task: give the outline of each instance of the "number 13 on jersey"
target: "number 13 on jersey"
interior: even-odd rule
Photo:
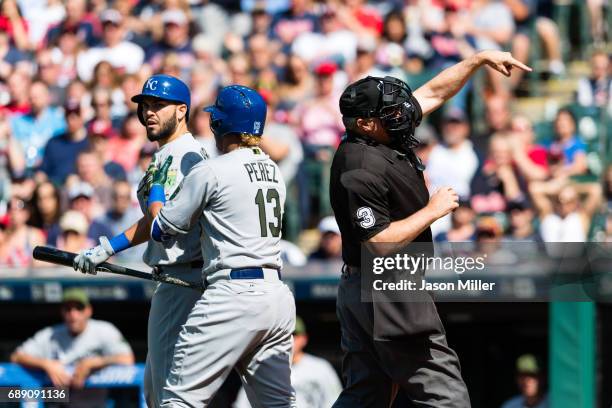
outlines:
[[[272,237],[279,237],[281,232],[282,212],[279,193],[275,188],[266,189],[258,189],[255,199],[255,203],[258,207],[261,233],[261,237],[268,237],[268,229]],[[268,222],[268,216],[266,212],[266,202],[273,205],[272,214],[273,222]]]

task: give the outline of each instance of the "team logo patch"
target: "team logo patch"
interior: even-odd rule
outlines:
[[[259,133],[261,125],[262,124],[258,121],[255,121],[253,127],[253,133]]]
[[[167,177],[165,185],[165,187],[172,187],[176,182],[178,169],[169,169],[168,174],[167,172]]]
[[[375,222],[376,222],[375,217],[371,208],[369,207],[360,207],[357,211],[356,213],[357,217],[360,221],[359,225],[363,228],[369,228],[373,226],[374,226]]]
[[[158,81],[159,80],[149,79],[146,83],[146,88],[153,91],[157,89]]]

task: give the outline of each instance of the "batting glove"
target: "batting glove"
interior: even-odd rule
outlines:
[[[85,274],[97,275],[96,266],[99,264],[109,259],[115,252],[107,237],[103,236],[99,238],[100,245],[82,251],[74,258],[73,265],[74,271],[79,271]]]
[[[164,162],[160,168],[153,171],[151,184],[153,185],[157,184],[158,185],[164,186],[167,180],[167,174],[171,165],[173,160],[173,156],[171,154]]]
[[[147,203],[148,209],[152,203],[157,202],[165,203],[166,200],[165,195],[164,186],[167,180],[167,175],[170,166],[173,160],[173,156],[169,156],[165,161],[160,168],[155,170],[152,175],[152,180],[148,198]]]

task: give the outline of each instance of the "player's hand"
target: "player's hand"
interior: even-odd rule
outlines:
[[[508,77],[510,76],[512,68],[516,67],[524,71],[531,72],[532,68],[515,59],[510,52],[506,52],[494,50],[486,50],[478,53],[476,57],[481,59],[481,61],[497,71]]]
[[[152,180],[151,185],[156,184],[164,186],[167,180],[167,175],[170,165],[172,164],[173,158],[172,156],[169,156],[159,168],[154,170],[152,176]]]
[[[71,381],[71,377],[66,371],[62,363],[58,361],[54,360],[49,360],[44,364],[44,369],[47,375],[51,381],[54,387],[58,388],[61,387],[65,387],[69,385]]]
[[[142,190],[142,196],[146,198],[149,194],[151,188],[153,175],[157,168],[153,162],[151,162],[144,175],[140,183],[139,182],[138,193],[140,194]]]
[[[101,263],[109,259],[115,253],[108,239],[103,235],[100,239],[100,245],[81,251],[75,258],[73,262],[73,267],[75,271],[79,271],[83,273],[95,275],[96,273],[96,266]]]
[[[89,358],[85,358],[79,361],[75,367],[71,383],[72,386],[78,389],[82,389],[87,378],[94,369],[100,366],[99,357],[91,357]]]
[[[459,198],[457,193],[453,189],[449,187],[442,187],[435,192],[430,198],[429,202],[427,206],[433,213],[436,220],[450,213],[459,206],[458,202]]]

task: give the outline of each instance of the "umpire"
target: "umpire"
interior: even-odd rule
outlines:
[[[418,144],[413,133],[423,117],[433,111],[458,92],[472,74],[485,64],[509,77],[512,67],[531,70],[506,52],[483,51],[445,70],[413,93],[405,83],[393,77],[367,77],[349,85],[340,97],[340,108],[347,133],[335,155],[332,165],[330,191],[331,202],[342,236],[344,265],[337,301],[337,313],[340,321],[345,388],[335,404],[334,408],[387,408],[392,404],[399,389],[403,390],[414,406],[442,408],[470,408],[470,402],[466,386],[462,379],[457,355],[447,344],[444,329],[432,299],[427,295],[425,302],[363,302],[361,298],[361,274],[372,274],[371,270],[361,270],[361,245],[380,255],[383,243],[400,249],[411,242],[432,243],[430,224],[458,207],[458,195],[450,188],[442,188],[430,196],[423,178],[424,167],[412,150]]]

